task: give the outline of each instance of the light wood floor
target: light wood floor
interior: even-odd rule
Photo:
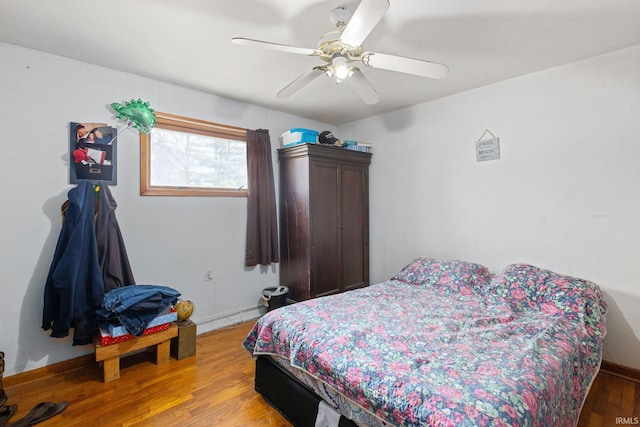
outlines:
[[[153,363],[153,353],[140,353],[121,360],[121,378],[106,384],[102,382],[102,372],[96,364],[84,365],[72,370],[5,387],[10,404],[18,404],[18,413],[10,420],[13,422],[24,416],[30,408],[43,401],[70,401],[66,412],[38,425],[43,426],[80,426],[84,427],[127,426],[291,426],[288,422],[253,390],[254,362],[240,344],[254,323],[250,322],[197,336],[197,356],[179,361],[172,358],[168,363],[158,366]],[[601,372],[596,379],[586,400],[578,427],[606,427],[620,425],[616,417],[640,417],[640,384]]]

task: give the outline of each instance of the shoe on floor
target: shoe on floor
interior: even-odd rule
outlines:
[[[2,427],[6,426],[9,419],[14,415],[17,410],[17,405],[13,404],[9,405],[0,407],[0,427]]]
[[[58,403],[50,402],[44,402],[40,403],[30,410],[28,414],[23,418],[10,425],[9,427],[29,427],[49,419],[59,414],[65,410],[69,404],[66,400]]]

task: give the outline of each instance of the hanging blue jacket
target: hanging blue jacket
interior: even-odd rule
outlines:
[[[62,228],[45,285],[42,328],[46,331],[52,329],[51,337],[59,338],[67,336],[70,328],[74,327],[74,345],[89,344],[95,327],[95,312],[102,302],[104,294],[104,283],[98,260],[94,222],[95,191],[92,184],[87,181],[83,182],[68,192],[69,205],[66,211]]]

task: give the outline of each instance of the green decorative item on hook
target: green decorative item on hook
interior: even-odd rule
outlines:
[[[150,133],[155,124],[156,117],[153,109],[149,108],[149,103],[141,100],[141,99],[136,100],[132,99],[131,101],[127,101],[124,105],[116,102],[112,103],[111,106],[116,113],[118,119],[128,122],[128,126],[133,126],[142,133],[146,134]]]

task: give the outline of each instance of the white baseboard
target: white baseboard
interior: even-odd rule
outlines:
[[[265,311],[262,306],[254,306],[252,307],[248,307],[242,308],[237,311],[225,313],[206,319],[191,319],[197,326],[197,335],[215,330],[259,318]]]

